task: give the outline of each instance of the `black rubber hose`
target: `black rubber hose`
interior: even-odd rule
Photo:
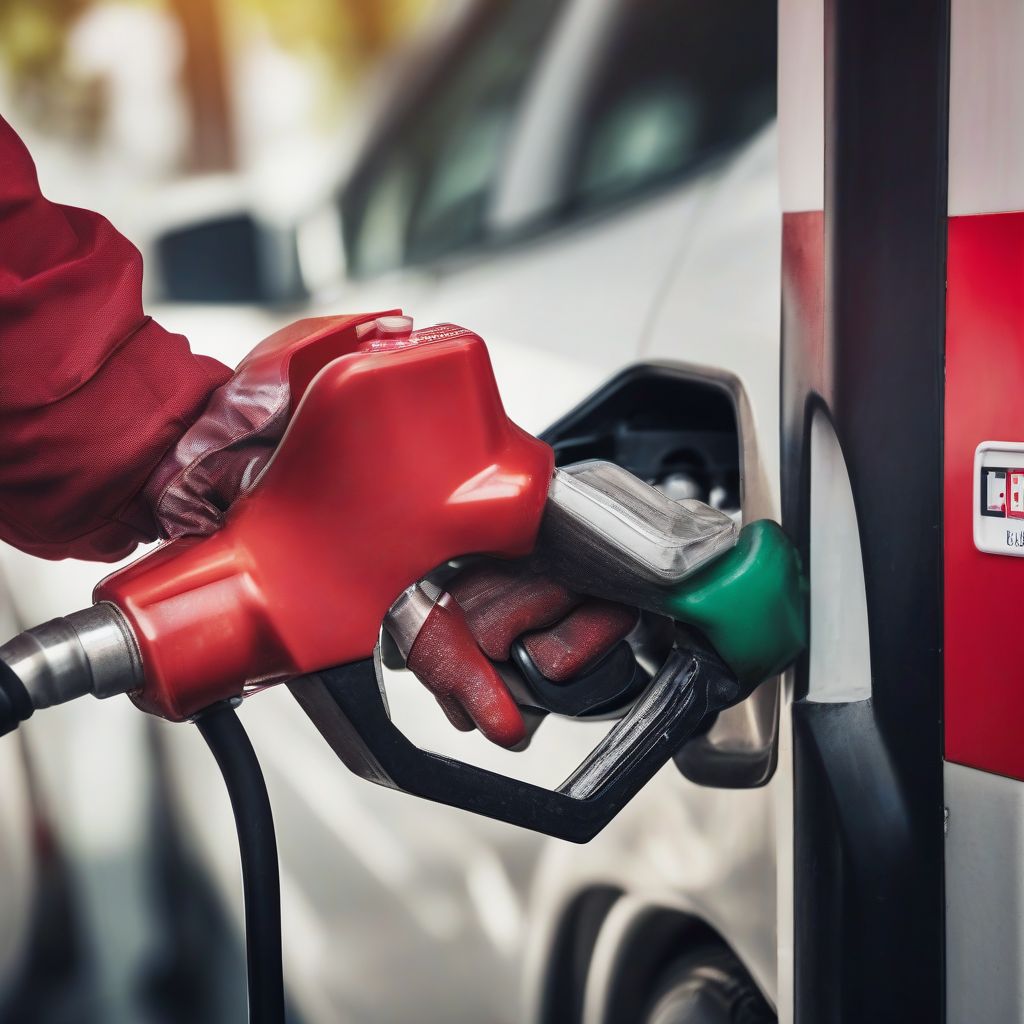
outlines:
[[[19,676],[4,662],[0,660],[0,736],[5,735],[15,729],[32,715],[34,710],[31,698]]]
[[[283,978],[279,869],[272,811],[262,771],[250,741],[232,706],[226,703],[212,707],[196,719],[196,724],[220,767],[230,798],[238,836],[243,881],[249,1016],[249,1024],[285,1024],[285,1010]]]

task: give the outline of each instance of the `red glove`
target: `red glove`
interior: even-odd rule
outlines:
[[[466,570],[449,582],[448,590],[420,614],[398,622],[390,615],[387,625],[406,659],[406,665],[432,691],[454,727],[467,731],[477,727],[489,740],[509,748],[518,745],[525,737],[524,719],[493,662],[508,660],[511,645],[519,636],[538,669],[553,682],[565,682],[591,666],[636,627],[638,611],[612,602],[586,599],[520,565],[488,561]]]
[[[204,410],[155,467],[143,491],[156,517],[161,537],[174,538],[187,534],[208,534],[216,530],[233,501],[252,486],[271,457],[286,428],[291,394],[285,374],[276,372],[269,376],[245,365],[211,395]]]
[[[287,427],[291,403],[290,360],[274,354],[261,354],[262,344],[241,363],[233,376],[212,394],[204,410],[155,468],[145,488],[163,537],[173,538],[187,534],[209,534],[218,528],[231,503],[254,484],[273,454]],[[365,314],[356,331],[364,346],[401,345],[411,330],[412,319],[404,316]],[[281,333],[288,334],[310,321],[300,321]]]

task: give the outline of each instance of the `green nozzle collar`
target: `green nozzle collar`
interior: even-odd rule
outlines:
[[[798,553],[779,525],[769,520],[758,520],[743,528],[735,547],[674,588],[665,603],[664,611],[675,619],[693,625],[703,633],[742,683],[754,685],[786,668],[806,646],[806,585]]]

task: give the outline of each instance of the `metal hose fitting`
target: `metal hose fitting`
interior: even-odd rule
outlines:
[[[63,703],[88,694],[101,698],[138,689],[143,681],[141,656],[131,627],[117,607],[108,603],[101,603],[25,631],[0,647],[0,687],[6,700],[0,699],[0,734],[11,730],[35,710]]]

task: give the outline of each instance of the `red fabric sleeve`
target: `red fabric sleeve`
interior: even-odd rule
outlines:
[[[143,313],[141,302],[142,261],[138,250],[97,213],[51,203],[41,195],[32,159],[13,129],[0,117],[0,538],[26,551],[50,560],[71,557],[111,562],[127,554],[140,542],[156,538],[156,525],[140,490],[159,459],[201,412],[212,390],[228,379],[231,371],[214,360],[192,354],[184,337],[166,331]]]

